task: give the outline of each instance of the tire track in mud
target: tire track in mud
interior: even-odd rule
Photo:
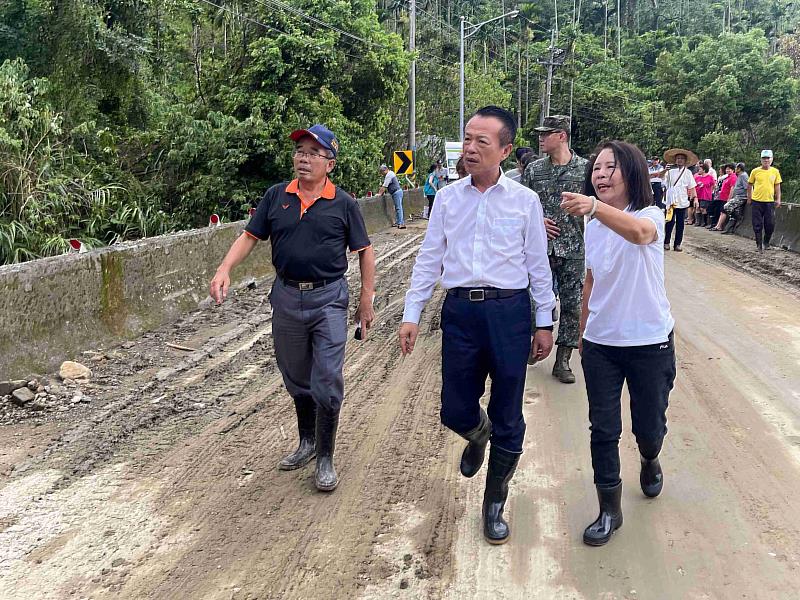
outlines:
[[[28,590],[47,582],[56,598],[60,592],[89,594],[93,597],[143,597],[306,598],[320,594],[348,599],[361,590],[403,576],[434,594],[448,579],[452,524],[459,511],[457,497],[449,491],[453,468],[443,456],[451,448],[438,422],[439,352],[438,313],[444,296],[438,291],[424,317],[422,338],[413,356],[402,360],[395,339],[411,268],[422,233],[410,227],[406,235],[394,231],[376,236],[376,252],[380,261],[375,323],[366,341],[349,343],[345,362],[346,394],[337,444],[337,468],[342,482],[334,494],[319,494],[313,487],[313,464],[294,472],[277,472],[275,464],[296,442],[294,414],[273,360],[265,286],[239,292],[234,302],[212,311],[198,311],[171,326],[143,337],[135,351],[141,356],[161,349],[156,357],[149,356],[147,373],[98,368],[98,381],[114,383],[102,408],[58,437],[42,455],[31,459],[16,475],[57,463],[62,475],[40,489],[42,494],[64,493],[94,473],[105,474],[111,466],[121,480],[114,485],[147,488],[140,505],[153,512],[150,536],[106,548],[103,556],[125,556],[103,566],[84,564],[81,578],[40,567],[29,574],[39,582]],[[205,316],[222,335],[224,343],[208,338],[192,357],[161,350],[165,339],[182,341],[202,330]],[[419,515],[402,556],[381,550],[388,534],[404,526],[407,512]],[[93,522],[111,518],[110,508],[89,504]],[[62,528],[47,543],[58,548],[67,533]],[[15,578],[22,594],[28,575]],[[357,259],[351,256],[351,275],[357,272]]]

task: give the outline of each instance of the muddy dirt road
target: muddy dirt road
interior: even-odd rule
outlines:
[[[267,281],[239,293],[221,308],[207,307],[123,347],[86,350],[95,377],[80,390],[92,399],[34,415],[6,408],[0,441],[0,598],[374,599],[595,598],[611,599],[798,598],[800,575],[800,324],[795,255],[779,258],[789,277],[769,273],[770,260],[747,259],[748,273],[724,265],[718,256],[752,252],[746,239],[712,243],[706,232],[689,232],[683,255],[667,254],[668,287],[676,321],[679,372],[670,410],[670,433],[664,446],[665,492],[655,501],[639,493],[637,453],[629,432],[622,441],[625,524],[605,548],[587,548],[581,542],[581,531],[597,512],[589,462],[587,410],[581,374],[576,385],[562,386],[548,374],[552,360],[530,369],[525,402],[529,434],[507,508],[514,534],[507,545],[493,548],[481,541],[479,525],[483,474],[470,481],[457,475],[461,442],[438,425],[440,291],[423,316],[421,338],[412,356],[402,360],[394,340],[405,290],[424,227],[417,224],[373,237],[379,259],[378,324],[367,341],[349,344],[346,361],[347,394],[337,446],[337,464],[342,483],[332,495],[314,491],[311,466],[295,472],[277,472],[275,464],[295,444],[294,417],[272,358]],[[166,342],[198,349],[193,353],[168,347]]]

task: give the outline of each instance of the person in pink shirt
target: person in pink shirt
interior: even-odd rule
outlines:
[[[734,172],[734,166],[731,164],[725,164],[722,170],[723,174],[720,178],[721,184],[718,198],[713,199],[709,216],[710,223],[708,229],[719,231],[720,229],[719,222],[723,207],[730,198],[737,178]]]
[[[715,184],[715,179],[709,172],[709,166],[704,163],[700,163],[698,172],[694,176],[696,183],[697,195],[699,203],[695,216],[695,226],[708,226],[708,210],[712,200],[712,196]]]

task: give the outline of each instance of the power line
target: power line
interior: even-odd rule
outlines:
[[[210,0],[199,0],[199,1],[215,8],[229,13],[235,16],[243,18],[248,21],[263,28],[274,32],[281,35],[291,36],[292,34],[262,22],[244,13],[237,13],[228,7],[223,5],[216,4]],[[347,53],[344,49],[340,49],[341,52],[350,58],[358,59],[361,57]],[[317,47],[321,49],[325,49],[327,48],[317,43]]]

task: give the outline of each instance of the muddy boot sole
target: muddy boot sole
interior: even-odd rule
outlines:
[[[299,462],[293,463],[284,463],[282,460],[278,465],[278,469],[284,471],[291,471],[299,469],[305,466],[316,458],[316,454],[312,454],[312,455],[305,459]]]

